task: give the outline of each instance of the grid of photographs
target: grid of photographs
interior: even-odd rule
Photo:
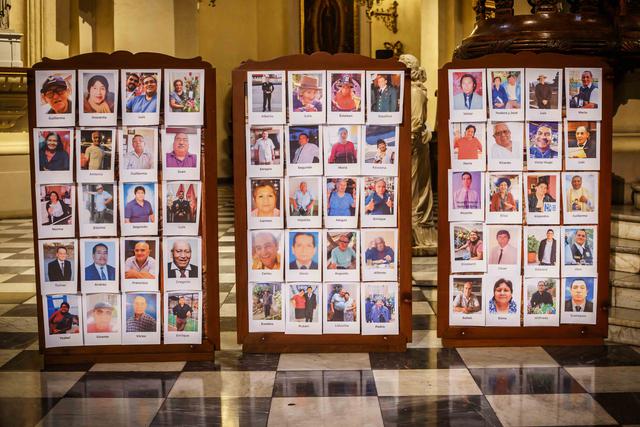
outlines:
[[[397,217],[399,126],[402,119],[404,71],[326,70],[294,71],[248,71],[248,91],[246,136],[247,188],[247,219],[249,332],[283,332],[287,334],[347,334],[380,335],[398,334],[398,224]]]
[[[203,312],[202,271],[203,263],[200,224],[202,190],[201,173],[201,131],[204,107],[204,70],[112,69],[108,70],[39,70],[35,71],[38,93],[37,126],[33,131],[36,185],[40,282],[43,305],[47,347],[91,345],[201,343]]]
[[[514,68],[451,69],[448,73],[450,118],[449,123],[451,168],[448,172],[451,269],[449,285],[449,324],[453,326],[557,326],[561,324],[595,324],[597,300],[597,244],[600,153],[601,90],[603,83],[602,68],[574,68],[552,69]]]

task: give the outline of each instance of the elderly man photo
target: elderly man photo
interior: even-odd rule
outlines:
[[[154,113],[158,112],[157,107],[157,80],[154,74],[147,74],[149,75],[144,75],[142,81],[144,93],[130,98],[126,103],[126,112],[135,113]]]
[[[456,295],[453,301],[453,308],[454,312],[457,312],[467,314],[478,312],[482,309],[481,305],[477,297],[473,293],[473,283],[469,281],[465,281],[463,285],[463,290]]]
[[[515,247],[510,244],[510,234],[508,230],[502,229],[497,232],[496,237],[497,245],[491,249],[488,260],[489,264],[504,265],[515,265],[517,262],[517,251]]]
[[[316,197],[308,189],[307,182],[301,181],[299,185],[299,189],[295,190],[293,197],[290,197],[290,202],[293,216],[311,216],[313,213],[313,209],[316,203]]]
[[[368,248],[365,253],[365,262],[370,265],[377,266],[391,266],[395,261],[395,257],[394,250],[390,247],[386,245],[385,240],[381,237],[376,237],[373,242],[373,246]]]
[[[455,190],[452,199],[454,209],[480,209],[480,197],[479,193],[471,188],[472,182],[472,176],[470,172],[463,172],[461,175],[461,182],[462,186]]]
[[[340,288],[340,290],[332,295],[330,300],[329,307],[328,319],[332,321],[344,321],[345,307],[346,303],[345,294],[346,292],[344,288]]]
[[[535,104],[538,109],[551,109],[553,90],[552,85],[547,83],[546,80],[547,76],[543,74],[540,74],[537,79],[538,83],[536,85],[534,90],[535,98]]]
[[[458,82],[461,92],[453,96],[453,106],[454,110],[478,110],[483,108],[483,97],[476,92],[478,85],[477,79],[473,74],[465,73],[460,78]]]
[[[125,260],[125,279],[156,279],[156,262],[154,258],[150,256],[151,250],[149,243],[145,241],[139,241],[135,243],[134,250],[134,255]]]
[[[71,89],[68,83],[63,77],[56,75],[50,75],[44,82],[40,91],[42,101],[50,107],[46,114],[69,114],[72,112]]]
[[[346,234],[339,234],[337,241],[337,246],[332,249],[329,260],[328,259],[327,269],[356,269],[357,255],[353,248],[349,247],[350,237]],[[329,238],[328,234],[327,238]]]
[[[291,252],[295,259],[289,263],[289,268],[292,270],[318,270],[318,263],[312,259],[317,255],[316,235],[310,232],[299,232],[294,235],[291,245]]]
[[[145,297],[141,295],[136,295],[133,300],[133,315],[126,320],[126,332],[156,332],[157,324],[156,319],[152,316],[146,313],[147,305],[147,301]]]
[[[48,279],[49,282],[58,281],[71,281],[73,277],[71,262],[67,258],[68,253],[66,247],[62,246],[57,246],[55,253],[55,259],[49,262],[47,267]]]
[[[114,307],[107,301],[101,301],[96,303],[90,313],[90,320],[87,324],[87,333],[107,333],[116,332],[112,326]]]
[[[574,175],[571,179],[571,186],[566,193],[567,197],[566,202],[566,207],[569,212],[594,212],[594,201],[590,191],[583,187],[583,178],[579,175]]]
[[[131,140],[131,146],[127,148],[127,152],[123,160],[124,164],[123,167],[128,170],[145,169],[152,169],[154,165],[153,156],[146,149],[146,142],[144,138],[141,134],[135,134]]]
[[[493,123],[493,136],[495,143],[490,145],[490,157],[494,159],[517,159],[518,153],[514,150],[511,131],[507,123],[501,122]]]
[[[596,142],[591,140],[591,134],[586,125],[579,125],[575,131],[575,143],[569,139],[570,158],[582,158],[595,159],[597,156],[597,151]]]
[[[276,157],[276,148],[274,143],[270,137],[269,139],[269,134],[267,130],[262,130],[260,138],[256,139],[255,143],[252,148],[255,154],[254,155],[258,165],[270,165],[275,163]]]
[[[183,132],[177,132],[174,136],[172,151],[167,153],[165,157],[165,167],[174,168],[193,168],[197,167],[197,158],[196,154],[189,153],[189,140],[187,134]]]
[[[98,243],[92,247],[92,256],[93,262],[89,266],[85,267],[85,280],[92,280],[111,281],[115,280],[115,268],[107,263],[109,255],[107,245],[103,243]]]
[[[277,270],[281,268],[281,254],[278,253],[279,247],[279,243],[276,237],[272,232],[260,231],[252,234],[252,270]]]
[[[579,278],[575,278],[570,284],[570,298],[565,300],[565,312],[586,312],[590,313],[593,312],[593,302],[588,300],[589,287],[585,279]],[[571,279],[567,279],[568,283]]]
[[[535,135],[533,136],[529,150],[530,157],[536,159],[549,159],[558,157],[558,152],[550,148],[553,141],[553,134],[554,132],[550,126],[546,124],[540,124],[537,129]]]
[[[298,146],[293,153],[291,160],[291,164],[300,164],[319,163],[319,149],[318,145],[309,142],[309,134],[303,132],[298,135]]]
[[[186,304],[184,296],[180,295],[178,304],[172,308],[172,313],[176,318],[176,331],[184,331],[188,320],[190,318],[193,316],[193,309],[190,305]]]
[[[172,261],[167,264],[167,272],[168,278],[198,278],[199,272],[198,266],[190,263],[192,256],[192,248],[190,244],[187,240],[175,240],[170,251]]]

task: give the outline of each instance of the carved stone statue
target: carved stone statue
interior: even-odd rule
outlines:
[[[433,207],[434,201],[431,180],[431,173],[429,149],[429,141],[432,135],[427,125],[427,90],[424,84],[426,80],[426,73],[415,56],[408,54],[404,54],[399,57],[399,61],[404,63],[411,71],[411,132],[412,154],[411,179],[412,183],[412,213],[413,247],[414,255],[435,255],[437,251],[437,232],[433,218]]]
[[[11,4],[10,0],[0,0],[0,30],[5,30],[9,29],[9,13],[11,8]]]

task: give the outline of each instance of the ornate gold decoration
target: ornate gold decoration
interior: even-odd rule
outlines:
[[[384,42],[383,45],[386,50],[392,50],[393,52],[394,57],[398,57],[404,53],[404,47],[401,41],[397,41],[394,43],[388,42]]]
[[[384,0],[356,0],[356,4],[357,4],[365,8],[365,14],[370,21],[374,17],[384,23],[387,28],[395,34],[398,30],[397,24],[398,12],[397,14],[398,2],[394,0],[389,8],[386,9],[379,7],[374,10],[374,5],[379,6]]]

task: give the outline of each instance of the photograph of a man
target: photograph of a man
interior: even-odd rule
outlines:
[[[73,271],[71,262],[67,259],[68,251],[65,246],[58,246],[55,250],[55,259],[49,262],[47,266],[47,271],[48,281],[52,282],[57,281],[69,281],[73,280]]]
[[[514,149],[514,145],[512,139],[512,132],[507,123],[503,122],[498,122],[493,124],[493,131],[492,135],[494,139],[495,143],[491,144],[489,151],[490,157],[494,159],[513,159],[517,157],[518,153]]]
[[[530,122],[529,127],[530,142],[529,151],[529,157],[536,159],[549,159],[558,157],[558,152],[552,148],[552,145],[557,147],[557,137],[558,131],[557,126],[550,123],[536,123]]]
[[[516,247],[510,244],[511,236],[509,231],[505,229],[500,229],[496,234],[496,239],[497,245],[494,245],[490,252],[488,260],[489,264],[502,265],[513,265],[517,264],[517,251]]]
[[[156,313],[157,303],[156,305],[157,295],[145,294],[127,294],[127,309],[126,332],[156,332],[157,328]],[[148,307],[150,301],[152,307]],[[128,307],[132,305],[132,310]]]
[[[554,86],[547,81],[547,76],[544,74],[540,74],[537,79],[537,83],[535,86],[534,92],[535,96],[533,100],[535,101],[535,106],[540,109],[553,109],[557,108],[557,105],[552,105],[552,99]]]
[[[453,311],[466,314],[473,313],[480,311],[482,307],[478,298],[473,291],[474,283],[471,281],[464,281],[462,288],[455,296],[453,302]],[[457,288],[459,289],[459,285]]]
[[[113,243],[106,244],[104,243],[96,243],[91,249],[91,264],[85,267],[85,273],[84,280],[111,281],[115,280],[115,275],[116,271],[114,267],[108,264],[109,258],[109,246],[115,247]]]
[[[132,136],[127,136],[127,139],[131,138],[131,146],[127,148],[123,161],[124,164],[120,166],[128,170],[153,169],[154,165],[153,150],[147,148],[147,144],[145,138],[142,134],[137,133]]]
[[[305,322],[313,322],[314,315],[317,305],[317,298],[316,294],[311,286],[308,286],[304,295],[303,295],[305,302]]]
[[[531,297],[529,305],[531,310],[535,309],[543,305],[549,305],[553,306],[553,296],[548,292],[546,284],[544,280],[539,280],[537,286],[537,290]]]
[[[252,270],[277,270],[281,268],[281,255],[279,252],[279,236],[277,236],[272,232],[266,231],[252,232]]]
[[[291,164],[298,164],[319,163],[320,153],[318,145],[309,141],[310,139],[308,132],[303,131],[297,134],[297,147],[292,137],[292,144],[293,148],[291,158]],[[290,129],[290,136],[292,136],[292,131],[295,129]]]
[[[567,179],[565,179],[566,198],[566,206],[568,212],[593,212],[595,207],[592,192],[583,186],[583,177],[580,175],[574,175],[572,176],[566,175],[566,178],[570,178],[570,186],[566,186]]]
[[[340,233],[334,241],[333,233],[327,231],[327,237],[329,256],[327,263],[327,269],[355,269],[357,264],[357,254],[353,247],[351,247],[351,233]],[[355,241],[353,245],[355,248]]]
[[[193,252],[192,247],[188,240],[180,239],[174,241],[170,251],[172,261],[167,264],[167,270],[168,278],[197,278],[199,274],[199,269],[197,265],[191,263]]]
[[[77,296],[68,295],[63,297],[65,298],[56,309],[52,300],[56,296],[47,296],[49,319],[48,317],[49,330],[49,334],[53,335],[64,334],[75,334],[80,332],[79,327],[79,315],[71,313],[71,304],[66,300],[74,301],[74,307],[77,308]]]
[[[157,274],[156,261],[151,255],[151,251],[152,249],[150,243],[146,241],[127,241],[126,245],[130,247],[133,242],[133,255],[126,258],[124,266],[126,279],[155,279]],[[125,247],[125,256],[131,252],[131,250]],[[150,241],[153,243],[155,253],[155,241]]]
[[[145,187],[141,185],[136,185],[133,191],[134,198],[125,204],[124,217],[125,223],[154,223],[155,218],[152,204],[146,199],[146,192]]]
[[[539,265],[544,266],[553,266],[556,264],[557,254],[557,241],[554,237],[554,229],[548,229],[546,233],[546,239],[542,240],[539,244],[537,256],[538,258]]]
[[[269,79],[269,75],[263,75],[262,80],[261,88],[263,101],[262,104],[262,113],[267,111],[271,112],[271,98],[275,88],[273,84]]]
[[[594,81],[593,73],[589,70],[584,70],[581,75],[581,79],[582,85],[578,88],[578,93],[570,98],[569,103],[569,108],[574,108],[597,109],[600,103],[600,91],[598,86]]]
[[[42,104],[47,106],[46,114],[68,114],[72,113],[71,86],[69,82],[72,78],[72,75],[63,76],[54,74],[47,77],[44,82],[40,91]]]
[[[103,134],[100,131],[96,130],[91,132],[90,137],[90,145],[85,150],[81,157],[81,168],[84,170],[103,170],[110,169],[110,163],[105,162],[105,149],[103,145],[105,138]],[[81,140],[84,145],[84,132],[81,132]]]
[[[141,113],[153,113],[157,112],[157,90],[158,84],[156,74],[147,74],[142,76],[143,93],[137,96],[133,96],[126,101],[126,112]]]
[[[178,299],[178,304],[172,307],[172,313],[176,319],[176,331],[184,331],[188,319],[192,317],[193,313],[193,309],[190,305],[186,304],[184,296],[180,295]]]
[[[593,312],[593,302],[589,299],[589,295],[593,292],[593,284],[594,286],[593,278],[568,278],[566,285],[569,292],[569,298],[565,298],[565,312],[585,312],[589,313]]]
[[[588,234],[586,229],[567,229],[565,238],[567,246],[566,248],[565,265],[594,265],[593,251],[589,241],[593,242],[593,233],[591,229],[591,239],[588,238]]]
[[[266,130],[262,130],[260,137],[256,139],[251,149],[254,153],[253,157],[258,165],[271,165],[275,163],[276,159],[276,147],[273,141],[269,136],[269,132]]]
[[[477,110],[483,108],[483,95],[477,92],[478,86],[478,79],[482,79],[480,75],[477,76],[470,73],[463,73],[457,81],[460,91],[455,88],[453,93],[458,92],[453,97],[453,106],[454,110]]]
[[[308,189],[308,185],[306,181],[301,181],[298,189],[296,189],[293,195],[290,199],[291,215],[296,216],[312,216],[316,203],[316,196]]]
[[[174,133],[172,151],[166,153],[164,166],[170,168],[197,168],[197,158],[196,154],[190,153],[189,150],[190,147],[188,135],[183,132]]]
[[[118,331],[118,322],[115,321],[116,317],[114,316],[117,312],[113,304],[106,300],[96,302],[87,313],[87,333],[110,333]],[[98,297],[106,297],[106,295],[97,294]]]
[[[392,84],[392,74],[377,74],[373,80],[371,87],[371,111],[376,112],[399,112],[398,93],[400,89]]]
[[[112,223],[113,221],[113,197],[111,193],[105,190],[105,186],[102,184],[97,184],[94,191],[90,190],[92,184],[85,185],[87,189],[85,192],[87,196],[91,196],[89,203],[90,221],[95,224]],[[113,184],[108,185],[113,192]]]
[[[593,159],[597,158],[597,144],[595,140],[595,131],[593,139],[590,129],[590,125],[594,122],[568,122],[568,133],[569,137],[568,144],[568,158],[585,159]],[[575,130],[571,131],[574,126]]]
[[[480,173],[474,172],[461,172],[463,173],[453,172],[454,190],[452,200],[454,210],[455,209],[480,209],[481,200],[479,191],[473,188],[472,187],[474,180],[472,174],[477,175],[477,178],[480,178]],[[474,185],[479,188],[480,184]]]
[[[318,270],[318,265],[317,261],[318,257],[318,253],[317,242],[319,238],[319,232],[313,232],[307,231],[305,232],[296,232],[290,234],[290,251],[292,259],[289,264],[289,268],[292,270]]]

